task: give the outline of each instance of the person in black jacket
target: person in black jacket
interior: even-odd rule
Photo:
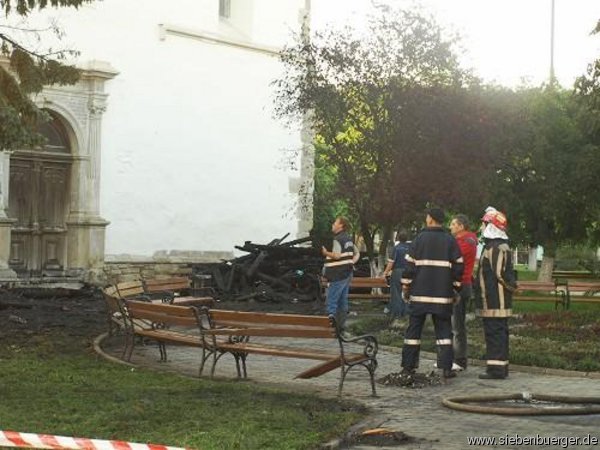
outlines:
[[[463,268],[463,259],[457,242],[442,226],[445,220],[444,211],[438,208],[431,208],[427,211],[426,228],[421,231],[414,240],[406,257],[407,263],[402,280],[404,294],[410,303],[410,321],[406,331],[402,355],[403,374],[413,374],[418,366],[422,331],[427,314],[431,314],[434,325],[438,352],[437,367],[443,370],[443,377],[450,378],[457,374],[451,370],[453,361],[453,340],[451,318],[456,292],[460,290]]]
[[[340,330],[344,329],[349,306],[348,301],[348,296],[353,273],[353,267],[360,255],[353,242],[351,237],[348,232],[349,228],[349,223],[347,219],[341,216],[336,218],[332,225],[332,230],[334,237],[331,252],[322,246],[321,253],[325,257],[324,270],[324,275],[329,284],[327,291],[326,308],[327,314],[335,318],[337,325]]]
[[[512,293],[516,288],[516,279],[512,263],[512,253],[508,244],[508,237],[506,233],[507,223],[506,215],[492,207],[488,207],[482,219],[481,227],[484,244],[480,258],[475,286],[476,310],[476,315],[482,318],[484,329],[486,345],[486,372],[478,376],[482,379],[503,379],[508,376],[509,354],[509,340],[508,319],[512,314]]]

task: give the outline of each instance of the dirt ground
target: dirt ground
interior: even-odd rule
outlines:
[[[85,288],[81,290],[53,289],[24,289],[0,290],[0,337],[13,342],[28,338],[29,336],[59,330],[69,336],[86,337],[92,337],[99,334],[106,329],[105,307],[104,302],[99,292],[91,288]]]
[[[0,339],[6,342],[17,343],[23,340],[28,340],[32,335],[50,333],[58,331],[67,336],[92,338],[107,330],[105,303],[100,291],[92,286],[79,290],[57,289],[26,289],[0,290]],[[249,300],[236,302],[218,302],[216,307],[222,309],[247,310],[303,314],[324,314],[324,304],[320,302],[274,303]]]

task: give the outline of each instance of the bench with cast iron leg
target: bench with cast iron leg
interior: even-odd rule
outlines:
[[[342,369],[337,393],[341,396],[344,381],[349,370],[357,366],[362,366],[368,371],[371,383],[372,395],[376,395],[375,384],[376,357],[378,348],[377,340],[372,336],[365,336],[346,338],[338,332],[333,318],[322,316],[315,316],[231,311],[211,309],[202,309],[208,320],[203,322],[203,334],[207,348],[206,359],[212,358],[211,376],[214,376],[216,365],[222,356],[227,354],[232,355],[235,360],[238,378],[247,378],[247,357],[252,354],[258,354],[279,357],[296,358],[320,361],[317,365],[298,374],[295,378],[314,378],[337,368]],[[291,341],[289,345],[284,344],[283,338],[305,338],[330,340],[332,345],[330,349],[323,350],[311,348],[296,348]],[[362,347],[362,351],[349,351],[350,344],[356,344]],[[254,337],[261,338],[261,342],[249,342]]]
[[[161,361],[167,361],[166,344],[187,346],[202,349],[202,353],[199,371],[201,376],[206,358],[204,340],[202,335],[201,318],[197,308],[190,306],[184,306],[129,300],[125,304],[130,321],[143,321],[149,325],[142,327],[131,327],[129,335],[131,339],[128,345],[129,351],[125,357],[130,361],[135,344],[135,336],[153,340],[158,343]]]
[[[513,294],[513,300],[522,301],[548,301],[554,300],[556,310],[560,305],[563,309],[568,309],[568,294],[567,287],[562,283],[555,281],[548,282],[540,281],[518,281],[517,291]],[[543,295],[523,295],[525,292],[538,293]]]
[[[146,295],[153,299],[157,298],[161,300],[165,303],[184,306],[212,306],[214,303],[214,291],[211,287],[197,288],[192,288],[190,279],[186,277],[172,277],[161,279],[151,279],[143,281],[144,291]]]

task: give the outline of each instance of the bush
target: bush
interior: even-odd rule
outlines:
[[[600,272],[600,262],[597,257],[596,249],[585,245],[569,245],[560,247],[557,251],[555,267],[556,270],[585,270],[597,274]]]

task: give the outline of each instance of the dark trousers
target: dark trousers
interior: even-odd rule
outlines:
[[[419,365],[419,359],[421,336],[427,314],[417,314],[411,313],[408,327],[405,334],[405,339],[402,351],[402,367],[406,369],[416,369]],[[442,315],[432,314],[432,318],[435,330],[437,351],[437,367],[441,369],[451,369],[453,360],[452,333],[451,315]]]
[[[401,281],[403,272],[403,268],[394,268],[392,272],[390,283],[390,290],[391,296],[389,304],[389,307],[391,318],[402,317],[409,314],[409,305],[404,301],[403,297]]]
[[[471,298],[472,288],[470,285],[463,285],[463,286],[460,292],[460,301],[453,306],[452,323],[453,333],[454,339],[453,343],[454,357],[454,361],[465,369],[467,366],[467,346],[466,317],[466,312],[467,304]]]
[[[482,318],[483,322],[486,345],[486,371],[491,374],[499,376],[508,376],[509,339],[508,318]]]

